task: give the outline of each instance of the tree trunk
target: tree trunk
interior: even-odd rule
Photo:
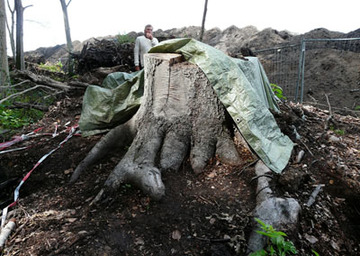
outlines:
[[[6,37],[6,16],[5,5],[4,0],[0,0],[0,56],[1,60],[0,65],[0,86],[7,86],[9,82],[9,75],[8,60],[7,56]],[[1,91],[0,92],[0,96],[2,96]]]
[[[102,191],[98,195],[96,201],[109,192],[113,194],[122,182],[131,182],[137,185],[147,194],[156,200],[162,198],[165,193],[165,187],[161,179],[161,172],[167,170],[178,170],[185,159],[189,157],[192,168],[196,174],[202,172],[211,159],[216,155],[218,159],[226,163],[234,165],[241,164],[241,159],[231,137],[234,128],[232,122],[228,119],[224,108],[205,75],[197,66],[186,62],[182,62],[182,56],[178,54],[145,54],[145,75],[144,94],[140,108],[134,117],[125,124],[119,126],[105,136],[79,165],[72,177],[73,183],[82,171],[106,153],[114,144],[123,144],[133,138],[132,143],[124,157],[109,176]]]
[[[11,26],[9,26],[9,22],[7,20],[6,26],[7,24],[7,28],[9,35],[9,39],[11,47],[12,55],[14,57],[16,56],[16,52],[15,43],[14,33],[15,29],[14,30],[15,22],[15,18],[14,20],[15,14],[15,9],[16,8],[12,9],[9,3],[9,0],[7,0],[8,8],[11,14]]]
[[[24,70],[25,68],[24,56],[23,41],[23,15],[24,9],[21,0],[15,0],[16,20],[16,68],[20,70]]]
[[[203,40],[203,36],[205,28],[205,23],[207,11],[208,0],[205,0],[205,2],[203,16],[201,29],[200,38],[201,43]]]
[[[69,54],[68,61],[68,72],[70,75],[73,74],[73,62],[72,57],[73,47],[71,38],[69,21],[68,16],[67,8],[71,1],[71,0],[66,5],[65,0],[60,0],[61,3],[64,20],[65,30],[67,45],[68,50]]]

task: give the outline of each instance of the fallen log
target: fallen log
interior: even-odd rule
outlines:
[[[35,74],[27,70],[19,71],[21,70],[17,70],[13,72],[13,76],[16,76],[24,79],[29,80],[33,82],[38,85],[45,85],[49,87],[51,87],[58,90],[68,91],[72,89],[73,88],[65,83],[60,82],[45,76]]]

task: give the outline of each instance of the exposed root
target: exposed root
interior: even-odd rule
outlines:
[[[135,128],[133,125],[133,120],[131,120],[126,123],[122,125],[120,125],[113,129],[108,133],[97,143],[83,160],[79,164],[71,176],[70,183],[77,181],[82,172],[98,161],[110,151],[116,148],[123,147],[131,143],[135,135]]]

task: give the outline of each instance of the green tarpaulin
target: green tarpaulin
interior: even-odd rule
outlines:
[[[279,111],[267,77],[259,60],[254,57],[247,57],[248,60],[237,59],[229,57],[222,52],[210,46],[192,39],[176,39],[163,42],[151,49],[149,53],[178,53],[183,55],[188,62],[198,65],[206,75],[221,101],[236,124],[239,130],[250,146],[269,168],[279,174],[288,163],[293,146],[292,141],[281,132],[269,108],[274,110]],[[135,73],[129,74],[120,72],[111,74],[104,80],[102,86],[89,86],[84,94],[83,108],[79,124],[83,135],[86,136],[102,132],[128,120],[138,109],[143,91],[144,80],[143,70]]]

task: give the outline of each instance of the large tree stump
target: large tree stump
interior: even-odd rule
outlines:
[[[217,96],[204,73],[195,65],[182,61],[182,56],[178,54],[163,54],[145,54],[145,75],[144,94],[140,108],[134,117],[126,123],[117,127],[111,131],[100,141],[80,164],[73,174],[72,181],[76,180],[80,173],[104,154],[113,145],[122,145],[134,137],[130,147],[125,155],[109,176],[103,189],[99,194],[95,201],[99,200],[103,193],[109,191],[114,192],[124,182],[131,182],[136,184],[147,194],[158,200],[165,195],[165,187],[161,179],[161,171],[166,170],[178,170],[185,158],[189,157],[192,168],[195,173],[200,173],[215,155],[223,162],[234,165],[240,164],[241,160],[232,139],[234,128],[232,121]]]

